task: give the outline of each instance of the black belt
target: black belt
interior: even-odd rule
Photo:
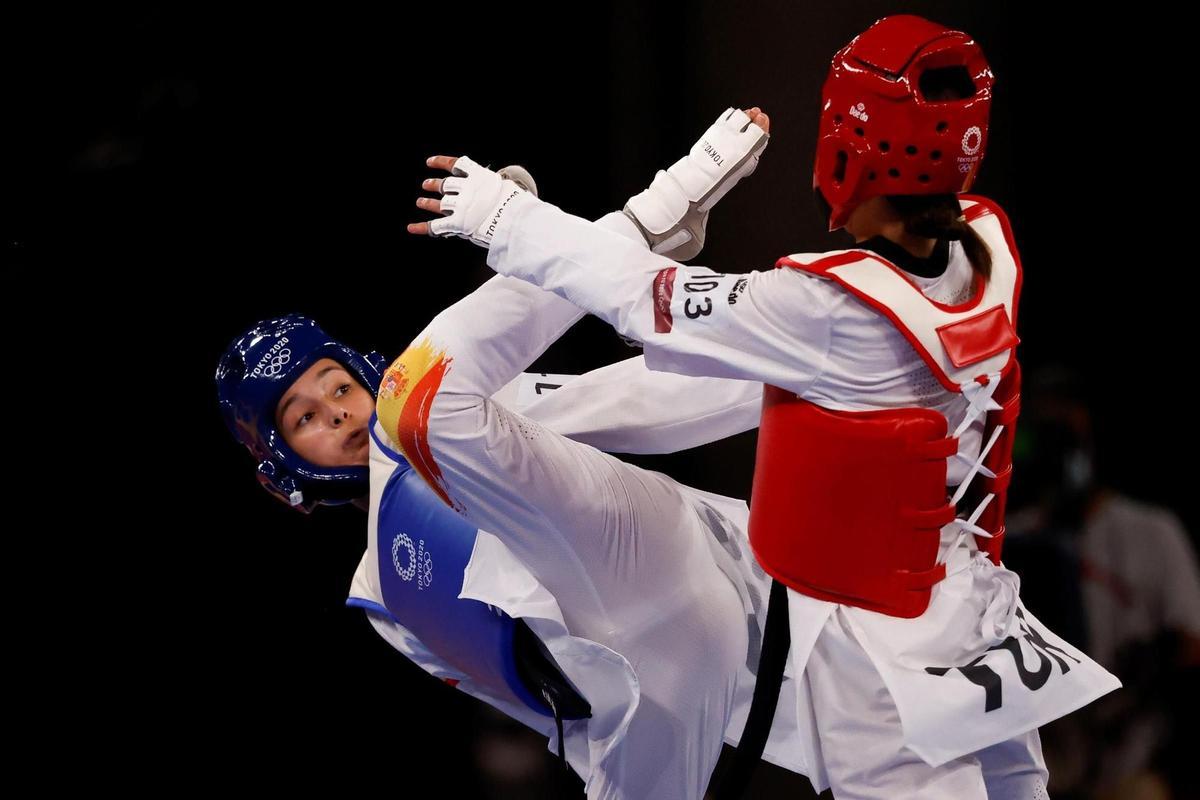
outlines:
[[[735,800],[743,795],[753,771],[761,757],[770,733],[778,702],[784,672],[790,647],[789,619],[786,586],[772,579],[761,654],[759,659],[755,688],[747,719],[739,744],[715,794],[716,800]]]

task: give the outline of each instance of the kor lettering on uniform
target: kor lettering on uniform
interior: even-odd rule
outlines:
[[[985,691],[985,713],[1000,709],[1003,704],[1003,683],[999,674],[990,666],[984,662],[990,659],[994,661],[997,653],[1008,653],[1012,658],[1020,681],[1029,691],[1037,691],[1047,684],[1053,674],[1055,662],[1064,675],[1070,671],[1070,666],[1066,660],[1080,662],[1058,647],[1046,641],[1040,632],[1027,622],[1022,611],[1018,608],[1016,613],[1021,631],[1021,637],[1010,636],[968,664],[958,667],[926,667],[925,672],[937,676],[944,676],[952,670],[958,671],[970,682],[979,686]],[[1024,638],[1033,649],[1038,658],[1038,666],[1031,670],[1026,665],[1019,638]]]

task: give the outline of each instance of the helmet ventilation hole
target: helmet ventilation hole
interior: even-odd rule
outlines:
[[[846,151],[840,150],[837,155],[837,163],[835,168],[833,177],[836,182],[840,183],[845,179],[845,175],[848,158]]]

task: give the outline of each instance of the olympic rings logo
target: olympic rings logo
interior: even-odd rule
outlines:
[[[431,557],[428,552],[422,554],[423,558],[421,567],[422,573],[418,583],[420,589],[430,585],[432,581],[432,573],[433,567]]]
[[[282,371],[283,367],[290,362],[290,349],[284,348],[277,353],[263,370],[263,374],[268,377],[273,377],[279,375]]]

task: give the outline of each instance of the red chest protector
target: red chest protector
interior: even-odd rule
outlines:
[[[958,438],[948,435],[947,419],[934,409],[904,408],[853,412],[822,408],[779,387],[765,388],[750,514],[749,542],[765,571],[790,588],[814,597],[911,619],[927,608],[933,586],[945,576],[945,566],[937,563],[941,527],[955,520],[955,509],[946,494],[947,460],[958,451]],[[783,258],[777,266],[802,269],[835,281],[883,315],[903,333],[947,390],[977,396],[979,387],[991,388],[992,410],[986,412],[983,446],[991,442],[974,485],[992,496],[973,523],[989,535],[976,537],[980,547],[998,564],[1004,531],[1004,506],[1010,478],[1013,433],[1019,409],[1019,369],[1015,357],[1015,321],[1021,278],[1019,259],[1006,218],[997,206],[981,197],[960,195],[966,218],[993,251],[992,275],[988,281],[977,280],[973,300],[956,307],[930,301],[897,267],[868,251],[845,251],[814,260]]]

